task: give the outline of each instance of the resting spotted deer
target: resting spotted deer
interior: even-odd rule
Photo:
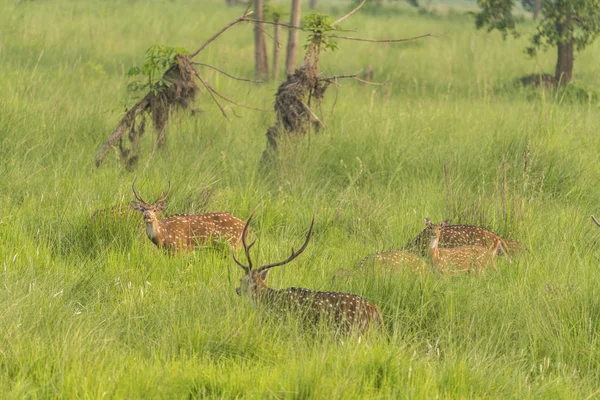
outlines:
[[[502,240],[499,237],[495,244],[490,248],[477,245],[472,245],[448,248],[440,248],[439,243],[443,228],[448,226],[446,220],[441,224],[432,224],[430,220],[426,218],[425,221],[426,226],[431,230],[430,254],[434,268],[442,273],[478,271],[489,265],[495,266],[495,258],[499,251],[503,249]]]
[[[383,319],[380,311],[376,306],[359,296],[347,293],[315,291],[307,289],[292,287],[284,289],[271,289],[265,283],[269,270],[274,267],[284,265],[290,262],[300,255],[307,247],[313,231],[314,217],[304,243],[297,252],[293,250],[288,258],[282,261],[264,265],[254,269],[250,251],[255,242],[248,244],[247,239],[248,227],[254,215],[251,215],[245,225],[242,234],[242,241],[248,265],[242,264],[233,253],[233,260],[245,271],[245,275],[241,278],[240,286],[236,289],[237,294],[247,296],[255,306],[277,312],[297,312],[306,322],[315,323],[322,320],[330,324],[340,332],[345,333],[352,331],[363,333],[374,324],[383,325]]]
[[[368,255],[359,262],[355,270],[342,269],[338,269],[335,274],[334,279],[350,277],[356,272],[364,274],[368,272],[377,272],[381,270],[390,271],[397,270],[404,267],[409,267],[414,273],[426,273],[431,270],[423,258],[410,252],[402,250],[389,250]]]
[[[132,201],[131,206],[137,211],[142,213],[146,226],[146,234],[157,247],[175,251],[180,250],[188,251],[218,239],[225,239],[235,250],[239,245],[241,234],[244,227],[244,222],[229,213],[223,212],[209,213],[188,215],[184,214],[177,214],[161,220],[159,218],[166,207],[166,199],[171,189],[170,181],[168,191],[163,193],[154,203],[148,203],[135,191],[135,179],[131,187],[138,202]]]
[[[511,255],[519,253],[525,250],[523,246],[518,242],[513,240],[506,240],[485,228],[471,225],[450,225],[449,220],[445,220],[441,227],[441,231],[438,246],[441,248],[451,248],[465,246],[481,246],[492,250],[499,240],[502,241],[502,245],[501,254]],[[417,236],[404,246],[404,250],[414,251],[424,256],[429,253],[429,246],[431,241],[432,229],[433,224],[426,218],[426,227]]]

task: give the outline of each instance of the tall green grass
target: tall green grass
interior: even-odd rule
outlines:
[[[198,97],[196,117],[182,112],[171,119],[167,148],[151,156],[151,138],[145,137],[139,167],[133,174],[122,170],[111,155],[105,167],[94,169],[94,155],[133,100],[126,93],[125,70],[141,62],[145,49],[156,42],[193,49],[244,9],[223,7],[222,1],[0,1],[0,156],[0,397],[5,398],[479,398],[584,398],[598,395],[600,311],[598,259],[600,232],[588,219],[598,208],[600,110],[596,100],[517,88],[512,80],[524,74],[553,68],[553,53],[531,61],[522,53],[526,38],[504,42],[498,35],[475,31],[472,20],[462,13],[417,15],[407,10],[389,16],[356,14],[343,25],[368,38],[407,37],[432,32],[441,36],[403,44],[385,45],[341,42],[339,52],[322,54],[323,75],[356,72],[371,64],[377,80],[391,82],[383,88],[348,82],[330,88],[322,110],[327,128],[321,133],[283,146],[278,168],[262,173],[258,165],[274,115],[239,109],[240,117],[225,121],[205,92]],[[226,248],[201,249],[192,254],[170,256],[156,249],[145,236],[141,217],[91,217],[95,211],[121,206],[132,200],[131,183],[136,175],[143,197],[156,197],[170,180],[173,186],[167,213],[227,210],[243,219],[260,203],[252,229],[257,238],[256,257],[265,263],[283,258],[302,241],[312,214],[316,214],[315,234],[307,250],[295,263],[272,271],[268,283],[275,288],[294,286],[359,293],[381,307],[389,336],[341,341],[324,333],[272,320],[234,294],[242,272],[232,261]],[[416,276],[407,271],[343,281],[331,279],[337,268],[352,268],[365,254],[401,246],[422,230],[424,217],[480,224],[523,243],[530,252],[481,276]],[[203,51],[202,60],[240,76],[253,76],[251,26],[238,25]],[[253,85],[233,81],[207,70],[203,72],[219,91],[249,105],[271,108],[277,84]],[[599,44],[578,55],[575,73],[577,86],[598,91]]]

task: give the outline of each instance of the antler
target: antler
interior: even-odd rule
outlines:
[[[247,266],[243,265],[236,257],[235,252],[232,252],[233,258],[236,263],[248,273],[252,269],[252,261],[250,255],[250,248],[254,245],[256,241],[252,242],[249,246],[247,243],[247,234],[249,225],[254,215],[254,211],[253,211],[247,221],[242,232],[242,237],[241,237],[247,260],[249,265]]]
[[[169,180],[168,185],[168,189],[166,193],[166,195],[164,191],[163,190],[162,197],[155,201],[158,202],[162,201],[166,200],[166,199],[169,194],[171,190],[171,184]]]
[[[314,214],[312,220],[312,221],[305,241],[301,248],[296,252],[292,247],[292,252],[290,256],[286,260],[274,263],[261,266],[257,271],[261,272],[271,268],[289,263],[297,257],[304,251],[307,246],[312,235],[313,228],[314,224]]]
[[[143,199],[139,195],[136,191],[134,186],[137,179],[137,176],[132,183],[132,188],[134,195],[138,201],[143,202],[141,203],[147,204],[147,202]]]
[[[594,223],[599,227],[600,227],[600,222],[592,215],[591,217]]]

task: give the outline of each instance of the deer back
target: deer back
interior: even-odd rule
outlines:
[[[235,249],[239,246],[242,231],[244,227],[244,222],[229,213],[223,212],[217,213],[209,213],[188,215],[182,214],[177,214],[165,219],[160,222],[164,230],[164,247],[190,250],[200,245],[208,244],[217,239],[225,240]]]
[[[500,241],[504,241],[501,237],[485,228],[476,226],[466,225],[447,225],[442,228],[439,243],[439,248],[450,248],[468,246],[480,246],[486,248],[493,248]],[[423,255],[427,254],[431,236],[431,228],[427,227],[414,238],[404,246],[404,249],[417,252]],[[519,243],[515,241],[510,241],[513,245],[510,247],[521,247]]]
[[[432,262],[435,269],[442,273],[464,272],[471,271],[478,271],[493,263],[493,257],[492,253],[489,249],[479,246],[465,246],[453,248],[439,248],[432,252]]]
[[[359,333],[363,333],[374,324],[383,324],[383,318],[379,309],[374,305],[360,296],[348,293],[316,291],[294,287],[277,290],[270,289],[260,297],[260,304],[268,306],[270,310],[278,312],[291,312],[299,314],[306,321],[312,323],[323,321],[332,324],[342,331],[347,332],[355,330]]]

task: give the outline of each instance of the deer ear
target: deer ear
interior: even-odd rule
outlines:
[[[432,224],[430,219],[428,218],[424,218],[424,221],[425,225],[429,227]]]
[[[443,221],[442,226],[444,226],[444,227],[449,225],[449,221],[450,223],[449,219],[445,219],[447,220]]]
[[[265,281],[267,277],[270,270],[266,270],[264,271],[260,274],[260,278],[264,281]]]
[[[139,212],[143,212],[145,211],[143,207],[140,203],[133,201],[131,201],[130,204],[134,210]]]
[[[156,210],[162,212],[166,207],[166,201],[162,200],[158,202],[157,202],[155,206]]]

